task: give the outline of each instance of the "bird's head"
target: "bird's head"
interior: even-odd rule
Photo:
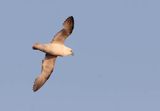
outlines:
[[[67,56],[72,55],[73,56],[74,54],[73,50],[71,48],[65,47],[64,54],[64,56]]]

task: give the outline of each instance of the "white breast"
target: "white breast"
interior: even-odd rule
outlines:
[[[54,43],[56,44],[51,44],[51,49],[54,54],[57,55],[63,56],[64,50],[64,45],[60,44],[58,44]]]
[[[61,44],[53,43],[55,44],[48,43],[50,44],[45,44],[43,50],[45,50],[43,51],[52,55],[63,56],[67,56],[72,54],[72,49],[68,47],[64,46],[66,45]]]

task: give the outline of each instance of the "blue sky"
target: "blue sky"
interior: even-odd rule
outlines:
[[[1,52],[0,61],[1,70],[0,85],[0,97],[1,111],[54,111],[123,111],[160,111],[160,42],[160,22],[159,7],[160,1],[156,0],[80,0],[78,1],[72,0],[11,0],[0,0],[0,48]],[[35,78],[37,77],[41,70],[41,61],[45,55],[40,52],[32,50],[32,45],[36,42],[46,43],[50,41],[56,32],[60,30],[63,22],[67,17],[72,15],[75,19],[75,28],[71,36],[66,40],[66,45],[74,49],[75,56],[63,57],[64,58],[59,57],[56,63],[56,67],[52,75],[45,85],[37,92],[33,94],[32,87]]]

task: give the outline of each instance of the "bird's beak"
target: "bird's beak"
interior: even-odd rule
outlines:
[[[73,51],[71,55],[74,56],[74,52]]]

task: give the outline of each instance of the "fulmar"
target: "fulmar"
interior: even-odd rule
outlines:
[[[65,39],[72,33],[74,26],[74,20],[73,16],[68,17],[66,20],[65,20],[63,24],[63,28],[54,36],[50,43],[43,44],[39,43],[35,43],[32,47],[34,50],[38,50],[44,52],[45,54],[46,52],[45,57],[42,61],[42,64],[41,73],[35,80],[33,87],[33,91],[35,92],[40,89],[49,78],[54,69],[56,58],[59,56],[66,56],[73,55],[73,53],[72,49],[64,45]]]

